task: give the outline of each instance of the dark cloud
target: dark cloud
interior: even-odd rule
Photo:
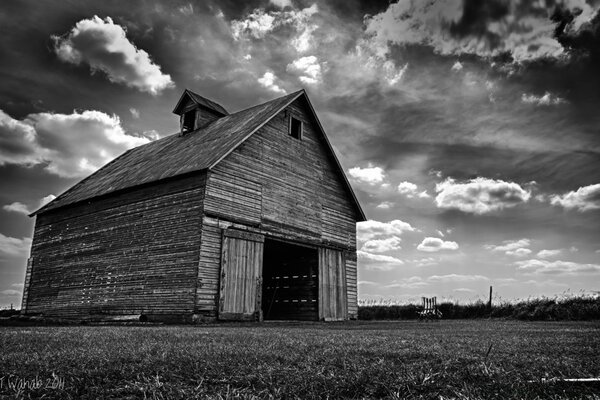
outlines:
[[[499,34],[489,31],[489,23],[500,21],[508,15],[510,10],[510,1],[506,0],[493,0],[489,1],[469,0],[463,0],[463,10],[461,18],[457,22],[452,21],[449,28],[450,33],[454,36],[462,38],[468,36],[483,37],[488,43],[491,48],[496,48],[502,39]]]
[[[596,11],[594,16],[588,22],[584,22],[579,29],[569,29],[576,17],[581,16],[582,10],[577,8],[573,9],[558,6],[550,18],[557,24],[554,33],[554,35],[564,48],[575,57],[588,56],[596,63],[600,62],[600,11]]]

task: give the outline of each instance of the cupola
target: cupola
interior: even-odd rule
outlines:
[[[215,102],[186,89],[180,98],[173,112],[180,116],[180,135],[184,135],[188,133],[205,127],[214,121],[229,114],[222,106]]]

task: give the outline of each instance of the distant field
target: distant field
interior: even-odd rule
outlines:
[[[0,398],[29,397],[89,399],[102,398],[156,398],[160,399],[217,398],[407,398],[448,399],[511,398],[536,399],[579,398],[600,399],[600,383],[541,382],[549,378],[579,378],[600,377],[600,322],[533,322],[490,320],[443,320],[436,322],[401,321],[397,322],[294,323],[237,324],[193,326],[130,326],[0,327]]]

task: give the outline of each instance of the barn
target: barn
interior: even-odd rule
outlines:
[[[151,321],[191,322],[201,320],[345,320],[357,317],[356,222],[366,219],[304,89],[232,114],[222,106],[189,90],[185,90],[172,112],[180,116],[180,128],[178,133],[129,150],[74,186],[34,213],[36,221],[25,281],[22,308],[24,314],[90,320],[138,318]]]

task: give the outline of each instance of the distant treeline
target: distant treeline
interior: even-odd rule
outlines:
[[[481,301],[468,304],[456,304],[449,302],[442,302],[437,306],[444,319],[495,318],[510,318],[524,320],[546,320],[550,321],[563,320],[589,320],[600,319],[600,297],[587,297],[583,296],[560,299],[552,299],[548,298],[534,299],[512,303],[493,304],[490,310],[487,304]],[[380,320],[417,319],[421,306],[412,304],[404,305],[367,305],[359,306],[358,313],[358,320]]]

